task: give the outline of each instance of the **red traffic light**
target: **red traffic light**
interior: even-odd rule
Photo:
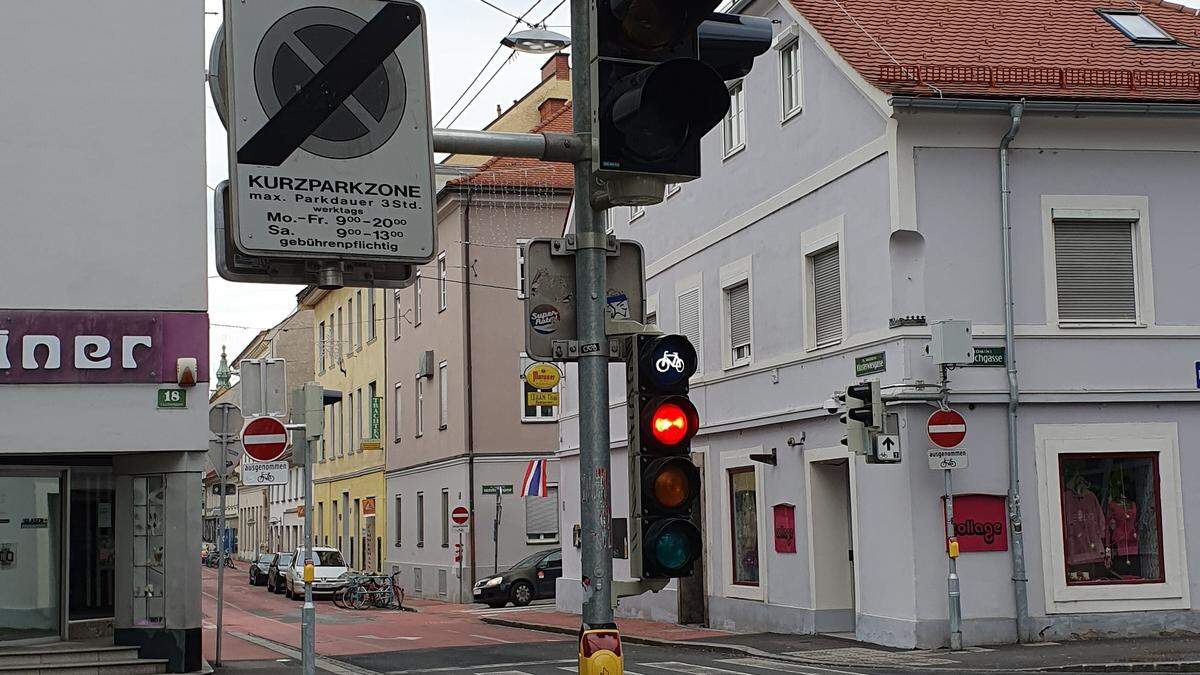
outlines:
[[[698,414],[694,406],[686,397],[675,396],[652,401],[647,408],[648,412],[645,429],[655,445],[665,449],[675,448],[687,442],[696,434],[699,425]]]

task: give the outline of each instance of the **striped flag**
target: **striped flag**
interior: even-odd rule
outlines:
[[[528,464],[522,482],[521,496],[530,497],[547,497],[547,460],[542,459],[540,460],[531,460]]]

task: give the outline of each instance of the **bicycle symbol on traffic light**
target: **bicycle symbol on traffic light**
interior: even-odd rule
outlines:
[[[661,357],[657,360],[655,365],[656,369],[659,373],[665,373],[669,370],[673,369],[677,372],[683,372],[686,366],[684,359],[680,356],[679,352],[665,351]]]

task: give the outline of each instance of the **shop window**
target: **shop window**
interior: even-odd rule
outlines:
[[[1151,583],[1164,582],[1162,531],[1158,458],[1157,453],[1102,454],[1059,454],[1059,470],[1066,583],[1070,586]]]
[[[753,467],[742,467],[729,470],[729,480],[732,554],[733,558],[733,584],[745,586],[758,586],[760,581],[757,500],[757,491],[755,471]]]

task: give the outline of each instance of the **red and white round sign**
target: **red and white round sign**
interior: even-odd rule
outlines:
[[[278,460],[285,452],[289,443],[289,436],[282,422],[272,417],[259,417],[250,420],[243,429],[242,436],[242,444],[247,455],[254,460],[261,462],[269,462]]]
[[[948,449],[958,447],[966,438],[966,423],[964,417],[954,409],[936,411],[929,417],[927,425],[929,439],[937,447]]]
[[[456,525],[464,525],[468,522],[469,516],[469,512],[467,508],[463,506],[457,506],[452,510],[451,515],[452,522]]]

